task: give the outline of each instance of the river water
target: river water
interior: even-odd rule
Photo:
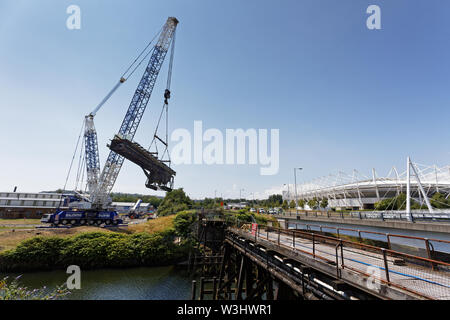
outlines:
[[[423,240],[413,239],[407,239],[393,236],[396,235],[401,235],[450,241],[450,234],[446,233],[412,230],[404,230],[398,229],[356,225],[331,222],[327,222],[307,220],[302,220],[300,221],[289,221],[288,226],[289,229],[294,229],[305,230],[308,228],[304,225],[309,224],[309,230],[320,231],[320,224],[325,232],[329,232],[336,233],[336,231],[333,227],[361,230],[363,238],[383,241],[387,241],[386,235],[381,235],[368,233],[364,233],[363,231],[377,232],[391,235],[391,243],[425,249],[425,243]],[[442,243],[434,241],[429,241],[432,243],[433,249],[450,254],[450,245],[447,243]],[[354,231],[344,230],[340,230],[340,234],[352,236],[358,236],[358,233]],[[331,227],[333,228],[325,228],[327,227]]]
[[[93,270],[81,272],[81,290],[71,290],[71,294],[65,297],[66,299],[79,300],[177,300],[190,299],[191,285],[191,280],[186,270],[174,267],[156,267],[152,268],[110,269]],[[53,288],[64,283],[69,275],[65,273],[65,270],[56,270],[58,271],[25,273],[20,278],[20,285],[32,289],[45,287]],[[20,274],[5,274],[0,273],[0,279],[8,275],[10,279]]]

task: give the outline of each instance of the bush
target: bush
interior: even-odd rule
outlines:
[[[18,280],[19,280],[20,276],[9,282],[7,277],[0,280],[0,300],[54,300],[62,298],[70,293],[65,285],[60,286],[53,290],[48,292],[45,287],[38,289],[30,290],[25,287],[21,287]]]
[[[434,194],[430,200],[430,204],[434,207],[438,209],[446,209],[450,208],[450,199],[446,199],[445,195],[442,194],[438,192]]]
[[[184,211],[177,214],[174,221],[174,225],[175,233],[179,236],[186,238],[189,235],[191,226],[196,220],[196,216],[195,211]]]
[[[144,233],[129,234],[107,233],[98,232],[86,233],[63,239],[57,238],[36,237],[22,242],[17,248],[0,254],[0,271],[7,272],[21,271],[44,270],[59,268],[65,268],[69,265],[77,265],[84,269],[115,267],[152,266],[166,265],[179,261],[188,255],[188,241],[182,241],[180,245],[174,243],[175,233],[173,229],[152,234]]]
[[[46,238],[40,237],[36,237],[24,241],[17,246],[12,252],[10,251],[5,253],[5,257],[14,260],[11,262],[20,264],[26,261],[32,261],[36,265],[40,265],[46,268],[50,267],[54,265],[58,262],[59,258],[59,251],[62,246],[63,248],[64,239],[53,237]]]
[[[390,198],[382,200],[376,203],[375,204],[375,209],[378,210],[405,210],[406,208],[406,194],[402,193],[399,194],[399,195],[393,198]],[[418,203],[412,199],[411,200],[411,209],[419,209],[426,208],[426,206],[422,206]]]
[[[277,219],[273,216],[247,212],[245,213],[238,213],[226,212],[224,213],[226,221],[230,223],[232,223],[236,222],[236,219],[242,223],[251,223],[255,222],[260,225],[266,225],[269,221],[272,222],[273,226],[277,226],[279,225]]]

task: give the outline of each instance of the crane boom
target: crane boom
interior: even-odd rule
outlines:
[[[100,166],[99,153],[98,148],[97,135],[94,124],[93,117],[95,117],[91,114],[85,117],[85,131],[84,135],[85,141],[85,151],[86,163],[87,181],[88,189],[90,193],[95,192],[96,188],[97,188],[100,171]]]
[[[127,112],[117,135],[132,140],[139,125],[152,93],[157,78],[171,43],[174,37],[178,20],[173,17],[169,17],[162,30],[158,41],[150,53],[152,53],[148,64],[137,88],[132,99]],[[99,208],[105,207],[109,202],[109,194],[113,187],[124,161],[124,158],[112,150],[107,159],[99,178],[94,192],[91,191],[91,201],[93,206]]]
[[[86,163],[87,177],[87,181],[88,189],[91,194],[95,192],[97,188],[100,172],[100,163],[99,156],[97,135],[94,124],[94,118],[96,114],[100,109],[109,99],[113,94],[120,86],[120,85],[127,80],[122,76],[120,80],[107,95],[91,113],[85,117],[85,129],[84,136]]]

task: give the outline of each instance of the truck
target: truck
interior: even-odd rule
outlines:
[[[108,225],[114,225],[116,226],[123,223],[123,221],[120,217],[118,213],[114,211],[100,211],[78,210],[60,210],[55,213],[49,214],[44,214],[40,222],[50,224],[53,226],[66,225],[78,226],[76,225],[95,225],[99,226],[103,224]]]

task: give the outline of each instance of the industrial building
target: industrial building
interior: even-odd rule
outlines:
[[[420,184],[428,198],[432,197],[434,193],[439,192],[443,194],[448,198],[450,194],[450,166],[439,167],[435,165],[429,166],[411,163],[411,169],[400,173],[393,167],[386,176],[378,176],[374,168],[369,176],[364,175],[355,170],[350,174],[341,172],[318,178],[306,183],[296,185],[289,185],[287,189],[283,191],[283,199],[296,200],[295,190],[297,190],[297,199],[307,201],[314,198],[319,199],[328,199],[328,208],[361,210],[364,209],[373,209],[376,202],[386,199],[392,198],[402,193],[407,193],[409,175],[410,197],[422,205],[426,202],[420,189]]]
[[[7,192],[0,192],[0,218],[41,218],[43,214],[52,213],[58,208],[62,208],[67,207],[70,200],[70,195],[65,195],[58,193],[29,193]],[[127,213],[136,204],[131,202],[114,202],[110,205],[119,213]],[[138,209],[137,208],[138,213],[146,213],[154,210],[153,206],[149,203],[141,203]]]
[[[55,193],[28,193],[6,192],[0,192],[0,218],[39,218],[44,214],[53,212],[58,206],[62,206],[64,204],[64,200],[61,194]]]

